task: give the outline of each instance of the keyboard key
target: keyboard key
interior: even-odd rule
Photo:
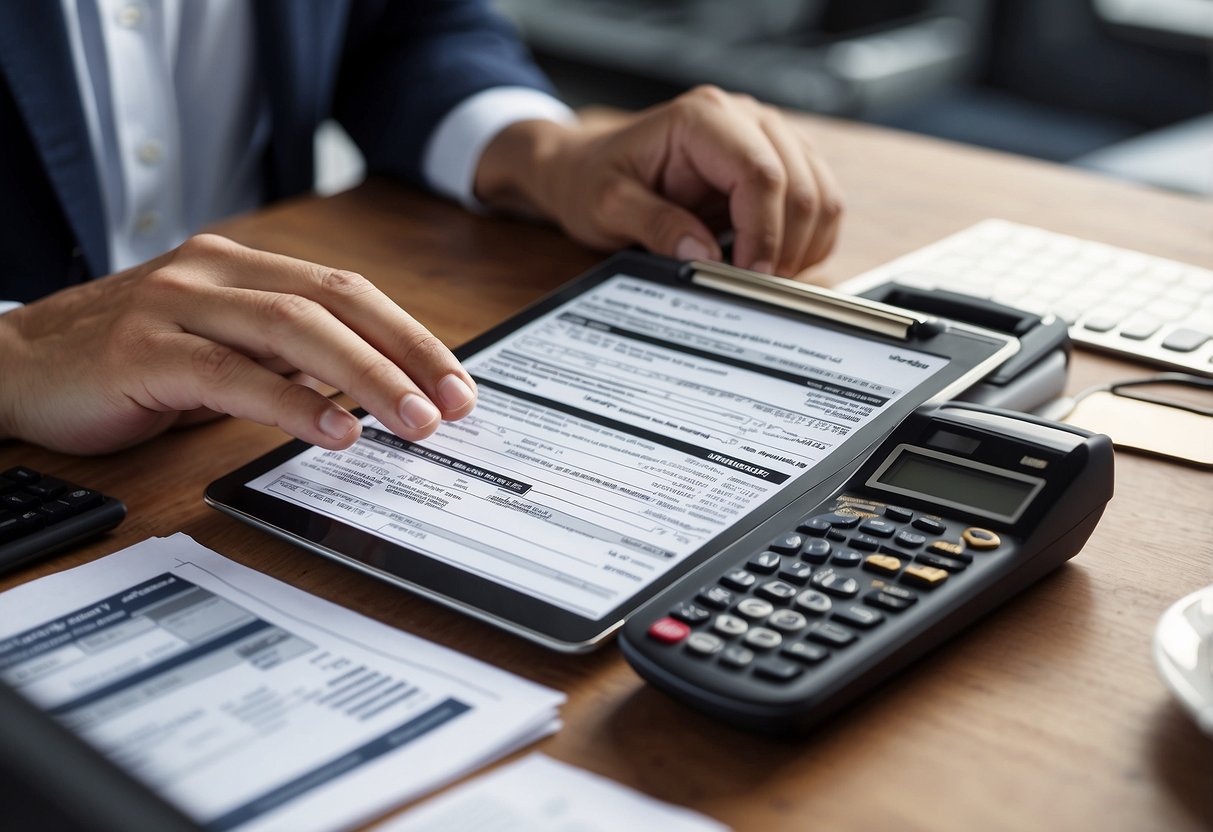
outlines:
[[[1162,341],[1162,348],[1179,352],[1192,352],[1205,344],[1212,337],[1207,333],[1191,329],[1181,328],[1173,331]]]
[[[754,671],[755,675],[770,681],[786,683],[798,678],[804,671],[803,666],[795,663],[774,657],[769,657],[754,665]]]
[[[854,605],[834,610],[832,618],[854,627],[862,629],[871,629],[884,621],[884,617],[880,612],[860,606]]]
[[[857,637],[852,631],[831,622],[818,622],[809,629],[807,636],[812,641],[831,647],[844,647],[856,641]]]

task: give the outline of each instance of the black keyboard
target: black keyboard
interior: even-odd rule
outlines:
[[[125,518],[126,508],[122,502],[97,491],[52,477],[23,466],[17,466],[0,473],[0,571],[13,568],[29,560],[56,552],[117,526]]]

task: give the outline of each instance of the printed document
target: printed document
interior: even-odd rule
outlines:
[[[824,459],[839,444],[944,367],[948,359],[826,328],[688,289],[618,275],[571,299],[464,361],[481,388],[474,413],[418,443],[401,440],[367,417],[362,439],[346,451],[309,450],[248,483],[249,487],[306,507],[590,619],[601,619]]]
[[[616,832],[620,830],[658,830],[662,832],[727,832],[727,826],[690,810],[657,801],[611,781],[537,753],[460,786],[376,828],[376,832],[552,832]]]
[[[344,609],[232,562],[180,534],[152,539],[86,565],[25,584],[0,595],[0,675],[15,688],[211,830],[335,830],[362,823],[556,729],[563,695]]]

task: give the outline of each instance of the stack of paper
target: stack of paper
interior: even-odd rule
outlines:
[[[334,830],[363,822],[555,730],[563,695],[359,615],[236,564],[181,535],[147,541],[84,566],[32,582],[0,595],[0,676],[211,830]]]

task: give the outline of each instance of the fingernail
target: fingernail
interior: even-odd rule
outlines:
[[[325,410],[319,420],[319,428],[326,435],[335,440],[344,439],[355,427],[356,421],[352,415],[344,411],[330,408]]]
[[[409,428],[416,429],[425,428],[440,418],[440,413],[429,400],[417,394],[410,393],[404,397],[399,408],[400,417]]]
[[[696,238],[688,235],[681,238],[676,245],[675,254],[676,258],[682,260],[705,260],[711,258],[711,252],[705,244]]]
[[[450,374],[440,380],[437,386],[436,392],[444,410],[458,410],[470,404],[474,399],[474,394],[468,385],[458,375]]]
[[[769,274],[773,274],[773,265],[771,261],[767,260],[760,260],[752,264],[751,269],[753,271]]]

